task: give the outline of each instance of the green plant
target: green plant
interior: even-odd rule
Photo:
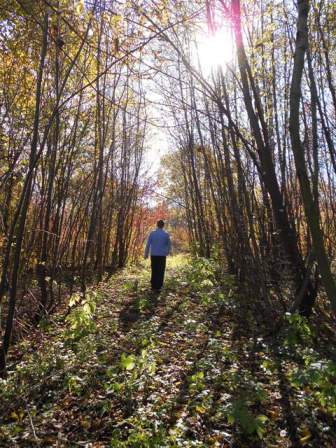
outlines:
[[[140,297],[137,302],[137,306],[140,312],[144,312],[145,311],[149,308],[151,307],[151,303],[148,297]]]
[[[320,360],[316,359],[314,360],[309,357],[305,357],[305,361],[306,367],[298,369],[290,376],[292,386],[300,390],[307,389],[311,392],[307,396],[309,400],[313,399],[317,401],[321,407],[323,407],[326,411],[336,417],[336,363],[332,361]]]
[[[199,392],[203,390],[205,386],[205,375],[203,371],[199,371],[188,377],[189,389],[190,392]]]
[[[189,283],[193,285],[195,289],[204,290],[208,290],[212,288],[216,282],[215,273],[215,266],[212,260],[200,257],[198,257],[193,259],[191,266],[186,274],[188,279]]]
[[[149,350],[144,348],[138,356],[132,354],[122,353],[119,360],[119,364],[115,367],[108,368],[105,373],[107,380],[105,388],[108,392],[112,392],[116,395],[123,398],[127,406],[131,405],[133,396],[140,386],[146,387],[151,377],[156,371],[156,364],[152,355]]]
[[[168,447],[172,446],[170,442],[170,437],[163,428],[156,427],[155,422],[142,418],[144,417],[139,418],[135,416],[128,420],[131,425],[131,428],[125,441],[125,436],[121,431],[117,429],[113,431],[113,435],[110,444],[110,448],[149,448]]]
[[[73,308],[69,315],[66,317],[66,321],[69,325],[69,329],[67,333],[68,338],[72,340],[78,340],[83,337],[91,333],[95,333],[96,327],[95,323],[93,319],[96,308],[97,294],[91,290],[86,296],[85,299],[81,298],[77,295],[71,296],[69,303],[69,307]]]
[[[133,292],[137,291],[138,287],[138,283],[139,283],[137,278],[131,278],[127,280],[123,283],[123,290],[126,292]]]
[[[264,414],[255,415],[249,408],[248,402],[243,398],[235,400],[231,405],[228,406],[226,413],[228,423],[233,424],[237,424],[244,434],[250,435],[257,434],[260,439],[263,438],[266,431],[266,424],[268,420],[267,416],[263,415]]]
[[[121,368],[128,371],[133,370],[136,364],[136,359],[135,355],[128,355],[124,353],[122,353],[120,359],[120,364]]]
[[[286,313],[285,319],[288,323],[284,340],[284,345],[288,347],[292,348],[299,344],[307,344],[311,343],[313,333],[306,318],[297,313]]]
[[[75,375],[68,375],[65,380],[65,384],[70,393],[70,394],[77,395],[77,396],[81,394],[83,389],[83,380],[79,377]]]

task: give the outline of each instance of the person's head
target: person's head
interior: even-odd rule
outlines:
[[[157,223],[157,227],[161,229],[164,227],[164,221],[162,220],[158,220]]]

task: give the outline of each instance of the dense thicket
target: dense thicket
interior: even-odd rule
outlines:
[[[313,2],[309,9],[309,2],[299,1],[297,7],[290,2],[208,2],[207,17],[212,32],[221,27],[228,27],[231,31],[236,53],[232,62],[212,70],[211,74],[195,57],[194,29],[183,29],[167,36],[167,40],[174,49],[175,68],[169,69],[170,81],[164,85],[166,98],[176,127],[170,133],[178,148],[175,156],[167,156],[167,167],[178,183],[171,183],[172,192],[186,205],[186,214],[191,240],[199,254],[207,256],[220,250],[226,259],[230,271],[253,287],[254,293],[262,297],[277,296],[276,303],[286,306],[283,293],[290,287],[291,309],[298,309],[309,316],[322,283],[334,309],[336,298],[335,281],[330,271],[330,262],[335,258],[335,78],[335,5],[331,2]]]
[[[220,256],[223,264],[267,304],[278,305],[310,315],[321,287],[335,310],[336,290],[331,264],[335,256],[335,175],[336,171],[335,128],[336,97],[335,77],[336,49],[335,6],[331,0],[320,2],[299,1],[297,5],[286,1],[150,1],[122,2],[111,0],[76,1],[64,0],[0,1],[1,90],[0,95],[0,253],[1,259],[0,302],[3,306],[1,325],[3,332],[0,369],[4,367],[18,298],[33,301],[33,319],[37,322],[58,303],[64,281],[68,276],[71,286],[76,280],[84,292],[88,280],[100,280],[104,271],[111,272],[136,255],[143,242],[145,215],[144,200],[150,191],[143,167],[149,120],[147,106],[158,98],[164,109],[161,126],[166,125],[175,151],[166,156],[165,170],[174,204],[183,204],[191,245],[200,256]],[[197,56],[198,35],[208,32],[214,34],[223,27],[231,31],[233,56],[228,63],[209,69]],[[155,97],[145,89],[158,87]],[[224,60],[224,49],[217,54],[218,61]],[[290,303],[286,302],[284,292],[289,292]]]
[[[87,281],[95,277],[99,280],[105,270],[111,271],[124,265],[129,256],[133,256],[143,241],[142,222],[145,182],[139,182],[142,170],[147,119],[145,106],[146,100],[139,71],[144,44],[153,37],[149,34],[140,38],[136,14],[132,9],[118,11],[118,2],[95,1],[91,3],[65,1],[1,2],[1,98],[0,215],[1,268],[0,303],[6,295],[9,299],[3,302],[7,315],[3,314],[4,339],[2,353],[2,366],[10,340],[17,296],[24,297],[32,304],[31,297],[35,299],[35,321],[57,304],[63,280],[68,278],[71,283],[79,279],[83,290]]]

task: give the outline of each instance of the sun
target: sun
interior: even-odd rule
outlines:
[[[234,58],[235,48],[232,32],[229,27],[223,27],[214,33],[206,32],[201,32],[197,34],[195,44],[195,50],[194,61],[197,65],[199,63],[203,72],[208,73],[220,68],[225,71],[228,64],[232,62]]]

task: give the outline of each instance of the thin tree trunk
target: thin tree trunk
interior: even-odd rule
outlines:
[[[26,219],[31,195],[32,179],[32,171],[35,167],[35,159],[37,152],[39,126],[42,90],[42,84],[48,41],[48,12],[46,11],[44,16],[43,37],[41,49],[39,70],[37,79],[35,99],[35,105],[34,124],[30,155],[30,160],[28,172],[26,176],[29,178],[26,190],[23,191],[24,197],[20,215],[18,221],[18,226],[16,236],[16,242],[13,265],[13,271],[11,277],[11,285],[9,297],[9,306],[4,336],[2,345],[0,349],[0,372],[4,372],[6,367],[6,355],[9,348],[15,310],[17,290],[18,277],[21,258],[21,250],[25,228]]]

